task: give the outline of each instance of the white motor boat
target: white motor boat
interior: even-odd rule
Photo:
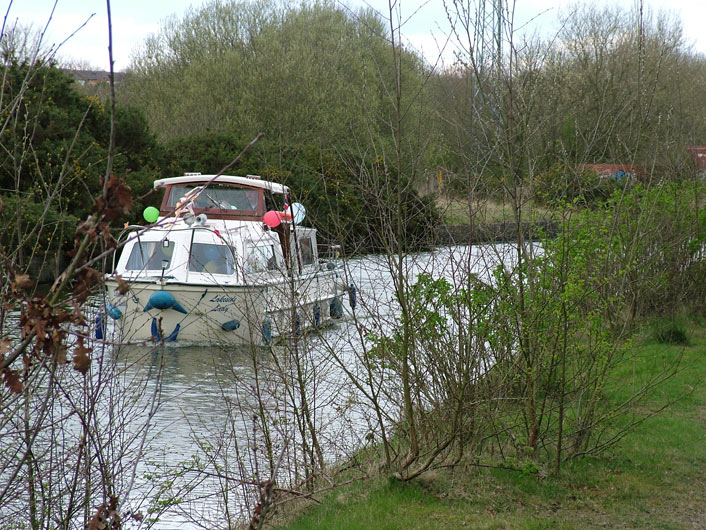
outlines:
[[[344,293],[348,292],[348,303],[355,307],[356,289],[347,281],[344,264],[329,252],[327,256],[319,255],[316,230],[300,224],[306,214],[303,205],[290,203],[288,187],[253,176],[203,175],[189,172],[185,176],[156,180],[153,187],[166,190],[160,209],[148,208],[144,214],[149,226],[127,226],[121,237],[122,246],[117,264],[107,279],[107,302],[105,310],[96,320],[96,336],[100,339],[127,342],[146,340],[197,343],[264,344],[277,337],[295,335],[309,328],[317,328],[343,315]]]

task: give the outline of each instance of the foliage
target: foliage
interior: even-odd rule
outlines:
[[[493,75],[480,75],[469,56],[476,48],[478,35],[458,23],[455,36],[464,51],[456,68],[446,70],[433,79],[433,99],[443,122],[450,125],[440,129],[447,152],[445,163],[452,172],[464,175],[504,174],[508,177],[524,179],[563,167],[575,168],[587,163],[640,164],[649,178],[652,172],[672,175],[689,171],[685,154],[686,147],[701,143],[706,134],[698,97],[700,81],[706,68],[704,58],[693,52],[684,41],[680,21],[665,13],[653,14],[649,9],[628,11],[614,6],[598,7],[579,3],[559,14],[561,31],[550,40],[529,39],[521,41],[511,32],[512,37],[502,42],[508,53]]]
[[[42,35],[3,25],[0,35],[0,48],[3,58],[0,92],[0,217],[3,227],[0,233],[0,404],[0,525],[4,528],[120,528],[123,519],[142,520],[142,513],[130,509],[130,495],[138,463],[143,455],[147,423],[134,419],[150,415],[156,400],[138,401],[148,392],[147,378],[127,376],[106,343],[90,340],[95,316],[90,314],[90,300],[105,276],[95,268],[97,251],[116,246],[110,229],[127,219],[133,206],[131,191],[111,170],[129,171],[154,144],[138,114],[129,111],[116,117],[96,99],[79,97],[72,82],[49,61],[40,49]],[[122,135],[118,143],[126,150],[115,160],[113,117]],[[54,282],[40,290],[35,279],[44,270]]]
[[[13,197],[5,196],[4,207],[0,213],[0,222],[5,226],[24,226],[31,230],[28,240],[23,246],[14,248],[11,252],[13,256],[21,254],[23,250],[29,254],[30,259],[41,260],[48,256],[62,253],[62,243],[73,239],[79,218],[70,214],[59,211],[54,204],[47,205],[27,198],[26,194],[18,194]],[[8,229],[4,235],[11,237],[11,233]],[[41,226],[38,226],[38,220],[42,220]]]
[[[390,109],[386,96],[393,77],[386,65],[388,47],[380,20],[370,12],[351,13],[332,3],[320,2],[283,7],[271,2],[231,2],[211,3],[188,12],[182,20],[172,18],[165,23],[160,33],[148,40],[133,61],[128,80],[121,87],[121,97],[142,109],[160,138],[167,140],[209,131],[234,133],[241,137],[250,137],[262,131],[269,140],[291,145],[368,144],[368,126],[379,130],[389,118]],[[419,63],[410,53],[405,58],[405,75],[411,83],[418,84]]]
[[[582,206],[593,206],[609,198],[620,185],[615,180],[601,176],[591,169],[586,169],[579,171],[573,168],[558,165],[535,176],[532,186],[535,201],[539,204],[546,205],[560,205],[566,203]]]
[[[702,254],[705,226],[700,208],[687,208],[685,203],[699,204],[704,185],[698,181],[646,187],[640,185],[615,193],[600,208],[578,212],[564,209],[561,231],[554,239],[543,239],[541,248],[531,243],[516,243],[515,263],[505,262],[495,270],[492,283],[485,283],[457,268],[454,274],[438,277],[421,272],[406,290],[408,312],[400,312],[396,325],[389,333],[369,335],[374,346],[368,355],[380,379],[388,381],[391,402],[402,403],[400,381],[405,361],[409,365],[412,406],[422,454],[431,454],[440,461],[464,457],[484,459],[489,453],[502,454],[505,465],[528,470],[526,460],[557,471],[566,460],[603,451],[624,437],[641,418],[625,419],[632,414],[625,405],[640,401],[651,389],[671,377],[679,362],[678,356],[664,363],[663,370],[635,386],[624,402],[612,403],[605,400],[605,388],[629,359],[632,334],[647,317],[662,314],[672,319],[658,330],[659,341],[686,343],[685,328],[674,319],[684,308],[701,310],[706,289]],[[405,418],[397,423],[395,431],[403,446],[410,435],[410,420]]]
[[[502,345],[499,341],[497,314],[493,311],[494,301],[494,290],[473,276],[458,284],[458,279],[434,278],[427,274],[421,274],[410,288],[409,297],[411,305],[410,313],[401,317],[408,318],[415,331],[412,347],[405,351],[402,322],[389,336],[369,335],[373,345],[369,353],[372,362],[378,369],[380,379],[389,381],[394,402],[401,403],[399,377],[407,354],[415,400],[415,422],[424,441],[423,451],[443,448],[441,454],[448,456],[454,451],[460,455],[466,450],[482,453],[481,433],[490,428],[487,422],[491,410],[495,410],[493,382],[486,376],[490,367],[500,360]],[[409,425],[401,421],[396,427],[396,435],[402,440],[407,439]]]
[[[694,342],[690,347],[656,344],[646,336],[639,336],[632,346],[632,354],[621,365],[604,389],[605,400],[613,404],[627,399],[636,384],[658,371],[662,362],[684,354],[683,367],[664,386],[652,390],[636,412],[640,414],[670,405],[670,414],[656,415],[603,455],[567,462],[561,475],[552,475],[540,464],[538,473],[527,475],[516,469],[501,468],[501,455],[487,455],[487,460],[469,460],[454,468],[434,470],[407,484],[381,479],[375,479],[337,489],[278,527],[289,529],[340,528],[365,528],[371,525],[383,528],[429,528],[431,520],[434,528],[592,528],[604,525],[648,528],[687,527],[698,521],[706,496],[700,480],[706,470],[706,459],[701,449],[706,431],[701,412],[706,402],[706,386],[702,385],[706,363],[703,321],[687,319],[683,321]]]
[[[654,338],[659,344],[689,345],[688,327],[686,322],[682,319],[673,317],[665,320],[660,320],[653,324],[652,328]]]
[[[100,283],[103,275],[91,266],[91,249],[114,245],[109,226],[123,217],[133,208],[130,191],[119,177],[111,175],[94,201],[89,216],[75,227],[71,260],[44,296],[36,294],[34,281],[18,270],[16,257],[0,246],[0,257],[3,261],[0,360],[2,414],[0,418],[0,466],[3,470],[3,481],[0,485],[1,523],[4,528],[14,521],[28,521],[31,528],[57,527],[72,528],[76,520],[91,521],[87,526],[96,528],[106,521],[118,526],[118,502],[127,500],[133,482],[124,465],[130,466],[128,452],[135,450],[132,466],[140,459],[140,426],[127,434],[124,419],[140,408],[134,396],[143,394],[144,386],[133,395],[120,386],[123,380],[114,359],[99,345],[90,342],[92,319],[84,311],[89,297]],[[52,216],[42,214],[40,224]],[[117,453],[125,458],[119,462],[114,457]]]
[[[228,164],[248,141],[232,133],[208,131],[203,133],[181,137],[165,144],[165,164],[162,170],[163,177],[169,176],[180,175],[186,172],[200,172],[204,174],[215,174]],[[241,166],[249,169],[247,173],[259,174],[258,161],[253,153],[246,153]]]
[[[632,324],[636,319],[656,315],[673,316],[683,307],[698,311],[703,310],[703,301],[706,288],[703,254],[703,243],[706,239],[706,219],[701,205],[704,192],[704,184],[695,180],[678,183],[667,183],[651,186],[638,185],[624,193],[616,192],[601,210],[586,211],[572,220],[570,233],[583,255],[591,255],[595,262],[592,274],[602,280],[591,287],[598,292],[609,310],[604,316],[612,321],[617,328]],[[609,303],[614,299],[622,299],[625,304],[623,310]]]
[[[373,269],[359,274],[369,288],[338,341],[308,350],[328,338],[317,330],[313,341],[294,332],[281,351],[252,357],[252,378],[235,374],[237,393],[220,386],[230,412],[212,445],[201,446],[206,460],[189,471],[216,476],[227,513],[231,491],[244,491],[260,524],[293,486],[313,495],[323,474],[326,488],[341,479],[325,468],[329,452],[350,456],[356,478],[367,474],[349,446],[381,441],[382,469],[405,481],[448,466],[481,464],[509,468],[527,482],[612,447],[652,412],[644,406],[653,389],[670,378],[681,357],[678,351],[619,386],[621,376],[637,368],[630,339],[646,315],[678,315],[684,300],[703,310],[706,281],[703,252],[706,235],[702,184],[685,179],[678,184],[656,182],[680,165],[682,148],[705,134],[702,106],[695,94],[706,64],[683,47],[678,26],[663,18],[584,7],[565,19],[558,43],[510,42],[509,54],[490,70],[460,54],[455,68],[439,74],[401,45],[401,19],[391,12],[388,26],[372,11],[352,13],[328,1],[290,5],[270,3],[214,1],[171,20],[138,52],[119,96],[130,105],[117,109],[116,157],[109,155],[109,112],[99,99],[81,97],[53,65],[6,60],[1,165],[5,307],[21,310],[22,349],[0,341],[5,401],[24,414],[1,417],[27,451],[0,452],[17,479],[0,496],[35,507],[32,524],[42,521],[45,499],[35,497],[43,476],[58,484],[73,480],[77,512],[95,525],[129,489],[102,450],[123,440],[122,424],[109,433],[94,427],[113,412],[102,391],[113,388],[90,370],[103,367],[80,337],[91,332],[80,307],[101,276],[85,259],[92,249],[113,244],[109,227],[126,220],[130,194],[116,177],[101,184],[102,165],[113,166],[140,197],[149,192],[153,175],[219,171],[246,140],[263,131],[267,139],[241,163],[245,171],[290,185],[325,239],[346,243],[347,250],[376,251],[390,290],[384,293]],[[432,243],[439,212],[418,191],[438,169],[451,176],[451,191],[469,198],[469,212],[478,198],[502,196],[519,228],[514,244],[490,249],[478,262],[495,273],[481,281],[474,273],[475,249],[457,261],[451,253],[442,274],[411,253]],[[29,294],[30,279],[20,271],[48,255],[68,250],[74,240],[75,259],[45,299]],[[587,162],[642,163],[651,182],[623,189],[578,168]],[[547,204],[562,231],[540,245],[526,240],[521,228],[533,203]],[[62,417],[44,416],[55,404],[82,422],[55,454],[35,454],[34,432],[59,440]],[[152,510],[180,504],[178,473],[159,486]],[[41,375],[58,376],[69,358],[76,369],[70,388],[45,385]],[[469,55],[477,48],[477,34],[462,18],[467,3],[449,6],[459,10],[455,38],[465,28]],[[247,421],[253,424],[246,447],[232,433]],[[136,446],[134,462],[140,458],[142,444],[134,437],[111,454]],[[681,325],[669,325],[662,339],[681,340]],[[361,436],[349,426],[363,418],[369,431]],[[280,489],[274,483],[287,475],[291,483]],[[155,197],[139,198],[138,212]],[[167,146],[158,147],[147,125]],[[116,384],[118,372],[111,372],[105,381]],[[71,290],[70,304],[60,297]]]
[[[76,219],[84,218],[94,205],[93,197],[101,192],[101,178],[107,157],[110,117],[103,104],[94,98],[79,96],[71,79],[52,64],[36,64],[11,60],[4,67],[3,99],[9,102],[2,110],[2,144],[4,148],[0,156],[0,187],[5,210],[1,213],[5,228],[1,235],[1,242],[7,248],[13,248],[20,268],[33,262],[36,274],[40,269],[47,273],[47,251],[60,256],[69,249],[77,225]],[[113,165],[117,172],[130,174],[129,181],[139,192],[145,189],[145,180],[151,183],[157,147],[144,119],[138,111],[124,107],[115,113],[117,154]]]

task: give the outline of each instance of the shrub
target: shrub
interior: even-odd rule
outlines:
[[[688,345],[690,341],[688,336],[687,325],[682,319],[676,318],[669,318],[654,323],[652,329],[652,334],[655,341],[661,344]]]
[[[557,165],[542,173],[536,175],[532,186],[534,199],[540,204],[550,206],[565,203],[577,203],[583,205],[594,205],[608,199],[615,190],[620,188],[622,184],[613,179],[603,177],[599,175],[592,169],[586,169],[582,171],[567,166]]]

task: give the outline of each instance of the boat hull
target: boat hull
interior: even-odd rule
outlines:
[[[130,281],[127,293],[118,293],[118,283],[110,278],[106,283],[108,293],[104,321],[112,320],[113,336],[108,337],[107,327],[103,323],[105,338],[115,342],[156,341],[208,344],[220,343],[265,345],[275,337],[300,333],[306,329],[320,327],[329,320],[341,317],[340,308],[344,286],[336,273],[324,273],[307,278],[260,285],[199,285],[160,281]]]

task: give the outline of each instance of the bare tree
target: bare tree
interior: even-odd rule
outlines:
[[[109,523],[118,528],[125,519],[141,520],[140,501],[131,496],[139,464],[144,456],[151,419],[159,402],[159,369],[131,376],[108,344],[93,339],[94,314],[89,299],[102,281],[102,274],[89,266],[93,249],[116,246],[108,225],[126,214],[133,204],[129,189],[112,172],[113,144],[112,139],[104,174],[101,193],[95,198],[92,214],[77,227],[73,252],[69,263],[61,267],[48,291],[39,291],[31,276],[38,264],[25,258],[18,251],[29,238],[56,238],[49,214],[53,202],[60,202],[75,154],[70,142],[57,181],[41,180],[47,168],[37,167],[37,187],[46,197],[46,206],[34,226],[23,226],[20,216],[12,228],[15,248],[4,246],[0,249],[2,263],[2,300],[0,362],[3,384],[1,396],[0,435],[2,441],[0,483],[0,522],[4,527],[51,528],[98,528]],[[0,100],[1,129],[20,139],[11,146],[3,145],[19,177],[22,166],[35,164],[39,144],[38,125],[42,107],[29,104],[27,87],[51,68],[41,55],[41,38],[25,39],[32,47],[21,50],[17,47],[19,33],[15,29],[0,34],[0,40],[14,57],[5,57]],[[27,111],[38,113],[27,118]],[[18,217],[23,208],[16,207]]]

